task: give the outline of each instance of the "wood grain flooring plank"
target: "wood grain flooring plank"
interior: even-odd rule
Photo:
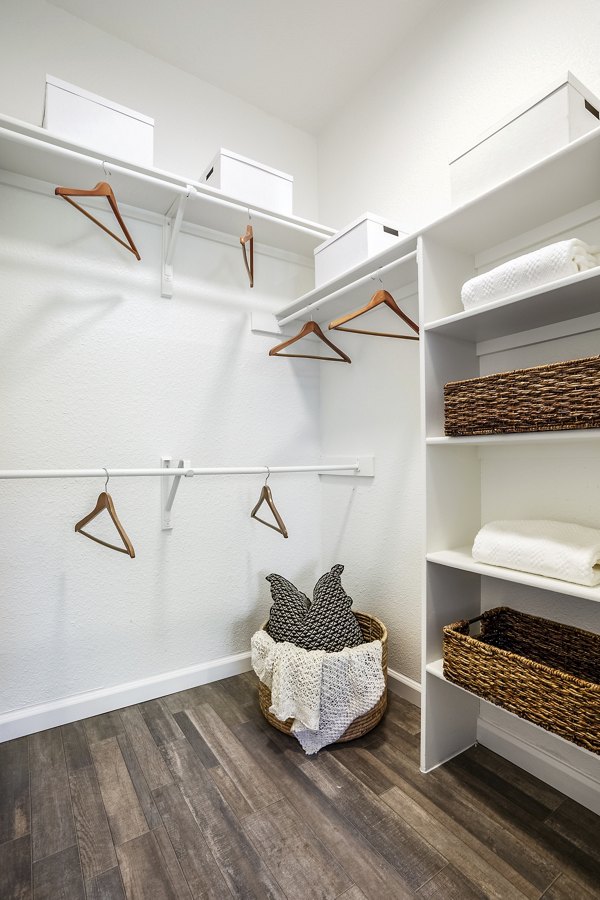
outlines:
[[[550,810],[556,809],[565,800],[564,795],[554,788],[479,743],[465,752],[476,762],[484,768],[494,773],[519,788],[523,795],[532,797],[534,801]]]
[[[163,698],[165,705],[172,714],[190,709],[197,705],[205,702],[209,702],[211,698],[215,698],[216,696],[210,684],[204,684],[168,695]]]
[[[114,737],[92,744],[90,748],[101,793],[115,847],[148,831],[148,825],[120,748],[117,739]]]
[[[252,808],[237,785],[224,769],[219,765],[208,769],[211,778],[214,782],[225,801],[239,819],[241,819],[252,812]]]
[[[191,721],[186,711],[174,712],[174,717],[182,732],[190,744],[205,767],[209,768],[220,765],[218,760],[196,727]]]
[[[367,900],[367,899],[361,890],[355,885],[349,889],[339,896],[338,900]]]
[[[394,691],[388,690],[388,706],[386,714],[391,719],[405,731],[412,735],[416,735],[420,733],[421,729],[421,710],[416,706],[393,692]]]
[[[107,872],[85,881],[86,895],[87,900],[126,900],[119,868],[115,867]]]
[[[94,743],[111,738],[123,733],[124,727],[120,716],[119,711],[112,711],[93,717],[86,718],[83,722],[89,744]]]
[[[496,869],[494,865],[483,858],[458,836],[455,823],[444,824],[430,812],[426,811],[420,804],[396,786],[380,796],[384,801],[447,859],[463,874],[470,891],[478,891],[481,896],[495,900],[504,900],[509,897],[513,900],[522,900],[526,895],[522,893]],[[444,884],[447,877],[440,879],[440,884]]]
[[[561,874],[544,893],[542,896],[543,900],[596,900],[600,894],[600,888],[592,893],[584,888],[584,887],[566,875]]]
[[[180,865],[190,887],[194,900],[223,900],[231,895],[223,876],[197,824],[195,819],[178,786],[172,784],[155,791],[154,797],[168,835]]]
[[[69,778],[75,825],[84,879],[90,879],[116,866],[117,861],[112,838],[94,767],[91,765],[71,772]]]
[[[255,721],[262,716],[258,699],[258,679],[254,672],[249,672],[234,676],[221,680],[219,683],[222,689],[227,695],[237,711],[240,721],[232,724],[240,724],[244,721]]]
[[[372,792],[380,795],[394,786],[394,781],[379,767],[374,764],[371,757],[364,753],[359,753],[357,748],[353,747],[354,741],[347,744],[340,744],[333,747],[328,752],[354,774]]]
[[[61,728],[65,757],[68,771],[73,772],[81,768],[86,768],[93,764],[89,751],[88,743],[84,725],[82,720],[62,726]]]
[[[465,875],[449,864],[448,866],[432,878],[416,892],[415,897],[419,900],[487,900],[487,895],[470,883]],[[513,895],[505,895],[505,900],[509,896]]]
[[[162,823],[151,792],[137,757],[134,752],[129,741],[125,735],[119,735],[116,739],[124,759],[140,805],[144,813],[149,829],[158,828]]]
[[[36,900],[86,900],[81,867],[77,847],[75,846],[34,862],[33,869],[34,896]]]
[[[292,759],[294,755],[285,748],[297,743],[294,739],[278,732],[267,724],[246,723],[235,728],[238,736],[263,770],[268,772],[302,819],[325,846],[366,897],[372,897],[378,900],[406,900],[414,894],[392,865],[378,853],[370,843],[325,797]]]
[[[163,745],[163,753],[186,801],[234,897],[281,900],[285,895],[241,828],[238,819],[222,798],[208,771],[201,763],[186,739]]]
[[[262,809],[281,798],[281,793],[268,774],[256,765],[252,757],[211,707],[206,703],[189,710],[187,715],[226,772],[231,778],[253,810]]]
[[[160,827],[153,830],[152,833],[161,852],[163,859],[165,869],[177,896],[183,900],[193,900],[190,888],[181,867],[172,845],[163,824]]]
[[[74,845],[76,840],[69,788],[69,784],[60,727],[31,735],[29,739],[30,753],[31,791],[31,824],[34,860],[53,855]]]
[[[4,900],[32,900],[33,894],[33,889],[31,877],[31,836],[27,834],[17,839],[0,844],[0,897]]]
[[[486,814],[518,837],[522,847],[526,847],[544,860],[549,870],[554,870],[555,874],[563,872],[593,891],[600,883],[600,861],[592,856],[548,826],[535,814],[529,812],[526,804],[513,802],[512,793],[507,797],[503,790],[503,784],[490,776],[489,772],[482,773],[481,768],[466,753],[448,763],[439,770],[441,778],[459,780],[464,794],[468,794],[470,800],[485,810]],[[553,881],[552,877],[545,888]]]
[[[437,851],[400,817],[395,814],[386,803],[370,791],[350,772],[330,754],[326,754],[304,764],[303,770],[319,789],[340,811],[397,870],[410,888],[415,891],[430,878],[447,865],[448,860]]]
[[[116,847],[120,869],[127,900],[180,900],[166,868],[163,856],[152,832],[145,833]]]
[[[545,824],[564,838],[595,859],[600,861],[600,817],[569,798],[563,798],[563,803],[546,820]]]
[[[152,791],[168,784],[172,783],[172,777],[158,749],[138,708],[133,706],[122,709],[120,713],[128,740],[136,755],[148,786]]]
[[[385,767],[390,777],[397,777],[399,786],[443,822],[455,822],[457,827],[462,828],[461,839],[490,862],[489,853],[498,860],[494,865],[515,887],[528,897],[537,898],[558,874],[557,865],[549,863],[544,854],[523,845],[511,830],[487,815],[484,803],[475,805],[463,794],[460,782],[447,783],[441,774],[442,767],[426,775],[422,774],[391,745],[373,745],[364,751]]]
[[[200,705],[208,704],[219,716],[226,726],[230,727],[247,721],[247,715],[244,709],[240,709],[239,703],[232,697],[231,692],[225,689],[220,681],[201,686],[205,699],[196,703],[194,708]]]
[[[167,705],[165,701],[161,700],[153,700],[139,705],[138,707],[155,742],[159,747],[164,744],[179,740],[183,737],[182,733]]]
[[[30,810],[29,767],[29,755],[28,738],[24,737],[0,744],[0,843],[17,839],[30,832],[31,825]]]
[[[261,856],[290,900],[333,900],[352,885],[352,881],[287,801],[280,800],[267,808],[252,814],[244,819],[243,827]]]

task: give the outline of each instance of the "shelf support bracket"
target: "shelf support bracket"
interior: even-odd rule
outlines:
[[[191,464],[190,460],[179,459],[177,466],[171,466],[172,461],[171,457],[161,457],[161,467],[169,469],[173,468],[174,473],[178,470],[182,470],[181,474],[174,474],[173,478],[162,477],[161,482],[161,507],[162,529],[164,531],[172,530],[171,514],[173,505],[180,483],[182,477],[188,477],[186,470],[191,469]]]
[[[166,213],[163,225],[163,256],[162,273],[161,296],[165,298],[172,298],[174,287],[173,261],[177,242],[181,228],[185,208],[190,195],[196,190],[188,184],[186,193],[180,193]]]

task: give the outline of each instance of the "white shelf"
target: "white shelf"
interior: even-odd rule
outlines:
[[[516,446],[532,444],[574,444],[600,440],[600,429],[578,429],[574,430],[502,434],[463,436],[432,436],[425,439],[428,446],[455,446],[459,445],[480,446],[491,446],[495,445]]]
[[[560,150],[421,230],[436,240],[461,252],[475,254],[537,227],[540,223],[554,220],[571,211],[587,205],[591,200],[600,197],[600,126]]]
[[[473,573],[566,595],[593,601],[600,602],[600,586],[594,587],[589,587],[551,578],[477,562],[472,558],[471,547],[461,547],[454,549],[431,552],[426,555],[426,561]]]
[[[438,659],[426,665],[426,672],[431,675],[458,690],[463,692],[468,695],[477,699],[481,702],[497,708],[500,708],[515,718],[521,718],[515,714],[485,699],[450,680],[446,679],[443,673],[443,659]],[[526,719],[527,723],[544,733],[550,734],[566,746],[587,755],[592,759],[597,760],[597,754],[569,741],[561,736],[542,728],[537,724]]]
[[[101,155],[97,151],[68,142],[44,129],[7,117],[0,116],[0,169],[56,186],[93,187],[98,181],[109,180],[119,203],[163,215],[168,211],[173,201],[188,184],[195,189],[186,207],[184,221],[230,235],[242,235],[248,220],[248,205],[200,182],[154,168],[146,168],[111,157]],[[251,210],[256,242],[313,259],[313,249],[336,232],[332,229],[294,216],[287,216],[252,206]]]
[[[313,318],[321,324],[365,304],[381,284],[373,279],[372,289],[367,284],[361,283],[357,285],[360,280],[376,274],[378,270],[387,269],[382,277],[384,288],[394,295],[406,287],[414,285],[414,294],[417,290],[417,276],[416,245],[417,239],[414,235],[401,239],[391,247],[363,261],[336,278],[307,293],[278,311],[277,318],[280,320],[305,310],[317,303],[319,307],[313,313]]]
[[[445,335],[456,339],[480,342],[540,327],[597,313],[600,309],[600,267],[579,273],[533,290],[520,293],[484,306],[430,322],[424,326],[426,331]]]

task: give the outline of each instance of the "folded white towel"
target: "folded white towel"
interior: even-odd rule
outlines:
[[[292,732],[308,755],[339,739],[355,719],[372,709],[380,698],[385,686],[381,663],[382,659],[382,641],[373,641],[332,653],[320,650],[308,651],[288,642],[275,642],[263,629],[253,635],[251,642],[253,668],[260,680],[270,688],[272,704],[269,711],[282,721],[294,717]]]
[[[479,562],[504,567],[589,586],[600,585],[600,530],[570,523],[547,520],[522,520],[518,521],[493,521],[483,526],[476,536],[472,551],[473,559]]]
[[[461,295],[463,305],[466,310],[502,299],[522,291],[526,291],[597,266],[600,262],[595,252],[586,243],[574,238],[552,244],[509,261],[487,272],[472,278],[463,285]]]

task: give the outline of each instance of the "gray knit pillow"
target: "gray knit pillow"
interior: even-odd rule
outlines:
[[[342,565],[336,564],[331,570],[320,577],[314,589],[312,602],[291,583],[280,575],[271,575],[266,578],[270,582],[273,601],[267,631],[275,641],[289,641],[307,650],[320,649],[335,653],[346,647],[356,646],[364,642],[359,624],[351,610],[352,599],[346,594],[341,584]]]

